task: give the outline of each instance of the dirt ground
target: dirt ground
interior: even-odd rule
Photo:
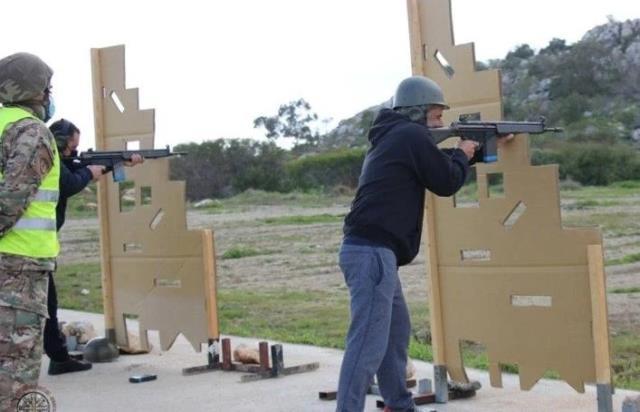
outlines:
[[[220,289],[238,289],[319,290],[346,293],[342,275],[337,265],[337,253],[341,238],[342,218],[328,223],[300,224],[271,224],[264,222],[266,218],[293,216],[309,216],[326,214],[334,216],[344,215],[348,210],[348,205],[341,204],[329,207],[261,206],[249,207],[245,210],[216,213],[195,210],[187,212],[189,229],[214,228],[218,260],[218,283]],[[59,264],[99,261],[98,223],[96,218],[69,219],[61,232],[62,251]],[[640,331],[640,293],[610,293],[608,297],[611,328],[614,333],[620,330]],[[420,254],[413,263],[400,269],[407,301],[416,303],[427,302],[427,280],[423,245]],[[608,288],[640,287],[640,261],[632,264],[606,267]],[[637,248],[640,236],[633,234],[626,236],[615,235],[610,237],[605,233],[605,250],[608,257],[616,257]],[[233,259],[222,259],[222,255],[229,249],[243,247],[254,249],[259,255]],[[563,217],[574,217],[583,211],[563,212]],[[636,215],[640,215],[640,207],[633,206],[637,211]]]

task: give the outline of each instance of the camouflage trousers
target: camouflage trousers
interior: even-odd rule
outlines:
[[[45,317],[38,313],[21,310],[12,307],[0,306],[0,411],[10,411],[12,403],[16,401],[15,397],[24,385],[37,385],[40,371],[43,343],[43,330]]]

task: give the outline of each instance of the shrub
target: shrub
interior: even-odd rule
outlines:
[[[253,248],[244,246],[236,246],[229,249],[222,254],[222,259],[237,259],[245,257],[258,256],[256,255],[266,254]]]
[[[555,149],[539,150],[533,152],[532,159],[532,164],[541,164],[556,163],[560,165],[560,179],[570,178],[584,185],[608,185],[617,181],[636,180],[640,179],[640,154],[631,147],[626,145],[607,145],[594,143],[578,144],[565,144]]]
[[[356,187],[364,159],[366,149],[358,148],[342,149],[320,154],[306,156],[287,163],[287,170],[293,186],[305,190],[321,187],[327,188],[339,185],[350,187]]]
[[[172,159],[171,168],[171,180],[185,180],[188,200],[197,200],[205,198],[214,198],[227,197],[251,188],[272,191],[286,190],[287,184],[286,173],[284,166],[289,154],[284,150],[276,146],[274,142],[260,142],[248,139],[217,139],[219,140],[177,145],[174,150],[187,152],[188,156]]]

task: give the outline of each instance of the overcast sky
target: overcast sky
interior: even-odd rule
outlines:
[[[300,98],[306,99],[321,118],[333,118],[333,124],[389,97],[399,81],[411,73],[405,0],[272,0],[155,2],[112,0],[99,2],[62,0],[52,1],[33,0],[29,2],[7,2],[3,7],[1,57],[22,50],[40,55],[55,71],[53,81],[57,110],[55,118],[64,117],[74,121],[83,132],[81,150],[93,146],[93,121],[91,87],[90,48],[126,44],[127,87],[140,88],[140,107],[156,109],[156,146],[224,137],[260,137],[261,131],[253,129],[253,119],[261,115],[273,115],[281,104]],[[452,0],[456,44],[475,42],[477,60],[501,58],[518,44],[527,43],[536,49],[543,47],[555,36],[573,43],[593,26],[606,23],[609,14],[618,20],[640,18],[640,0],[535,0]]]

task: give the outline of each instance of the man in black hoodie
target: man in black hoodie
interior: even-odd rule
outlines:
[[[339,257],[340,266],[350,291],[351,324],[348,331],[345,353],[341,369],[337,400],[337,412],[354,412],[363,410],[366,391],[375,373],[387,410],[393,411],[414,411],[415,407],[411,394],[406,388],[406,365],[411,323],[398,275],[398,267],[409,264],[419,252],[424,209],[425,189],[441,196],[452,196],[462,187],[468,174],[470,162],[477,148],[477,142],[462,139],[456,149],[440,149],[431,141],[429,128],[443,127],[442,114],[447,107],[440,87],[430,79],[420,76],[414,76],[401,81],[394,97],[393,109],[382,109],[371,127],[368,137],[371,145],[365,158],[356,195],[344,224],[344,238]]]
[[[65,158],[77,156],[77,148],[79,144],[80,130],[71,122],[65,119],[61,119],[51,124],[49,128],[55,138],[61,160],[60,167],[59,199],[56,208],[56,228],[59,232],[65,221],[66,209],[68,198],[82,191],[89,183],[98,181],[105,171],[105,166],[94,165],[80,166]],[[47,307],[49,318],[45,321],[44,336],[44,349],[50,360],[48,375],[54,375],[87,370],[92,367],[91,363],[85,361],[72,359],[69,354],[66,344],[66,339],[59,329],[57,315],[57,294],[53,275],[49,274],[49,279]],[[134,165],[143,162],[142,156],[136,155],[128,165]]]

